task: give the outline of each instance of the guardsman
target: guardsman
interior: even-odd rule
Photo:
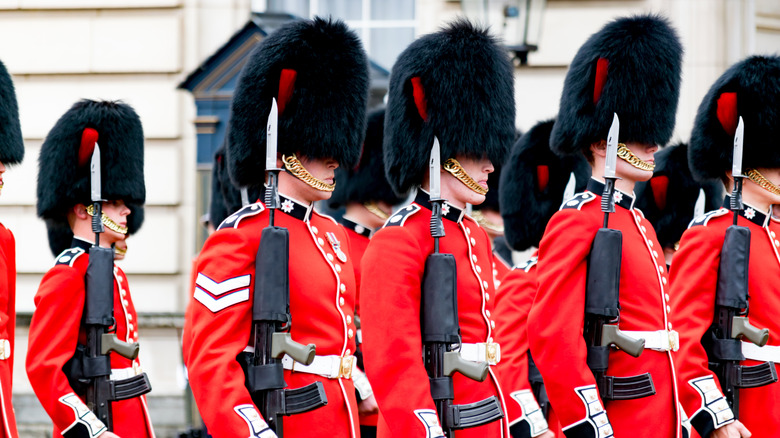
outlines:
[[[749,262],[748,272],[736,272],[747,287],[749,311],[742,309],[752,325],[770,332],[768,343],[761,348],[745,339],[735,339],[737,361],[739,366],[759,366],[769,362],[780,363],[780,327],[776,312],[780,304],[777,282],[780,272],[780,226],[771,219],[771,205],[780,203],[780,150],[776,141],[780,134],[780,56],[752,56],[732,66],[712,86],[700,105],[692,133],[688,154],[692,174],[699,180],[721,180],[731,194],[735,178],[732,171],[735,137],[742,118],[742,179],[742,207],[735,222],[728,195],[723,207],[694,219],[683,236],[672,266],[672,305],[685,306],[685,313],[671,320],[680,333],[683,361],[679,367],[679,382],[682,402],[686,411],[692,413],[691,422],[703,437],[729,437],[750,436],[745,428],[756,438],[780,436],[780,382],[752,388],[733,388],[738,396],[739,412],[732,411],[724,398],[725,387],[708,367],[708,357],[702,344],[730,343],[713,339],[714,333],[709,329],[718,318],[716,311],[716,290],[720,289],[719,269],[726,268],[724,239],[730,226],[746,227],[749,232],[749,254],[743,254]]]
[[[357,293],[347,234],[334,220],[313,210],[313,202],[329,199],[334,188],[334,170],[340,165],[350,168],[357,163],[364,132],[368,90],[368,60],[358,36],[342,22],[318,18],[291,22],[261,41],[244,68],[233,99],[227,152],[228,170],[238,185],[260,187],[265,181],[266,148],[270,148],[265,123],[274,108],[278,108],[278,166],[285,169],[278,177],[279,208],[274,210],[274,224],[289,232],[289,333],[294,342],[316,345],[316,357],[307,366],[287,356],[282,358],[283,378],[289,390],[313,384],[323,386],[328,405],[283,418],[284,437],[326,436],[359,437],[358,410],[352,378],[356,345],[354,310]],[[258,201],[230,215],[208,239],[199,257],[192,303],[185,318],[185,360],[194,397],[210,434],[216,438],[241,436],[274,437],[245,383],[244,354],[252,355],[257,347],[266,347],[252,340],[254,284],[260,280],[255,269],[261,233],[270,222],[270,208]]]
[[[381,227],[391,214],[394,206],[402,202],[405,198],[396,195],[384,175],[384,161],[382,151],[382,145],[385,116],[385,107],[371,111],[367,116],[366,137],[364,141],[359,163],[351,169],[340,168],[335,172],[338,184],[328,204],[333,209],[345,208],[345,213],[338,222],[345,230],[350,242],[350,255],[353,260],[357,290],[360,291],[360,262],[369,243],[372,233]],[[358,404],[361,434],[362,438],[375,437],[378,418],[378,408],[372,387],[365,375],[361,344],[361,330],[359,325],[355,335],[359,346],[356,353],[358,363],[353,377]],[[360,308],[360,296],[358,292],[355,319],[359,322]]]
[[[380,410],[378,437],[439,437],[443,434],[424,361],[421,355],[421,294],[426,261],[435,249],[431,230],[432,204],[426,191],[431,189],[431,174],[440,176],[444,237],[438,238],[440,253],[453,254],[457,268],[457,313],[462,343],[459,355],[467,361],[496,364],[500,358],[499,346],[494,338],[495,322],[492,316],[495,294],[492,270],[493,259],[490,239],[482,227],[465,213],[466,204],[478,205],[485,200],[488,176],[493,170],[493,162],[501,162],[514,137],[514,101],[512,68],[505,51],[487,31],[475,27],[466,21],[457,21],[412,43],[399,57],[391,74],[384,140],[386,174],[396,192],[403,193],[414,187],[420,187],[414,202],[395,213],[374,236],[363,257],[361,278],[362,316],[365,364]],[[459,405],[495,398],[505,413],[505,405],[496,373],[490,369],[488,379],[480,383],[458,373],[453,375],[454,404]],[[504,418],[481,426],[454,431],[456,437],[508,437],[508,426]],[[437,143],[441,146],[441,166],[429,167],[429,158]]]
[[[554,119],[537,124],[513,146],[500,181],[500,196],[507,243],[518,252],[538,246],[547,223],[565,198],[584,188],[590,175],[590,168],[583,157],[558,157],[550,150],[549,141]],[[539,372],[529,359],[526,325],[529,311],[537,290],[537,250],[527,261],[516,266],[507,274],[496,293],[495,317],[497,326],[496,337],[502,345],[502,359],[498,367],[504,393],[507,399],[507,416],[513,438],[562,436],[556,417],[550,408]]]
[[[109,248],[126,237],[130,204],[143,205],[145,198],[143,167],[143,134],[140,120],[131,106],[118,102],[82,100],[73,105],[58,121],[46,137],[39,156],[38,195],[37,211],[41,218],[61,224],[68,223],[73,235],[71,246],[57,256],[55,266],[46,273],[34,298],[36,308],[31,321],[26,366],[28,377],[35,393],[53,422],[55,435],[82,437],[153,437],[154,433],[144,395],[111,402],[113,429],[87,407],[87,384],[96,375],[102,375],[104,364],[86,355],[89,348],[88,329],[83,321],[87,296],[86,277],[95,235],[92,227],[95,210],[92,198],[94,179],[90,171],[93,152],[99,154],[102,183],[98,192],[103,200],[101,222],[106,230],[100,234],[99,247]],[[119,341],[129,343],[138,342],[138,319],[124,271],[113,265],[113,303],[114,333]],[[137,357],[132,359],[110,351],[106,364],[112,386],[144,375]],[[90,141],[89,131],[95,135]]]
[[[501,163],[497,163],[493,165],[495,169],[488,177],[488,192],[483,203],[472,206],[471,217],[476,220],[487,233],[491,241],[494,260],[493,272],[496,289],[499,286],[502,280],[512,267],[512,252],[506,241],[504,234],[504,224],[500,213],[499,192],[499,183],[501,175]]]
[[[719,182],[699,182],[694,179],[689,169],[687,153],[688,147],[686,143],[680,143],[667,146],[655,154],[655,167],[652,178],[648,181],[638,182],[635,189],[636,195],[636,205],[653,225],[660,243],[663,248],[667,266],[671,265],[673,256],[679,247],[682,235],[692,220],[708,211],[719,208],[723,199],[723,185]]]
[[[538,261],[538,289],[528,320],[529,345],[533,358],[542,375],[550,402],[567,437],[681,437],[683,416],[679,408],[673,353],[677,348],[673,332],[668,326],[670,311],[667,272],[663,252],[650,222],[634,206],[634,183],[652,178],[653,156],[659,144],[666,144],[673,131],[680,86],[682,49],[679,38],[666,19],[653,15],[641,15],[613,20],[588,39],[575,56],[565,79],[558,116],[551,132],[550,149],[561,155],[585,154],[593,172],[586,191],[565,202],[549,222],[540,243]],[[591,249],[600,229],[623,238],[609,253],[591,256]],[[599,273],[615,287],[586,290],[586,284]],[[625,349],[610,348],[614,341],[635,347],[630,356]],[[583,336],[586,320],[593,323],[592,337],[586,341]],[[604,299],[604,309],[585,304]],[[615,264],[606,264],[603,255],[613,256]],[[610,310],[608,321],[596,312]],[[615,192],[602,196],[614,181]],[[608,327],[616,334],[608,337]]]
[[[16,286],[15,240],[11,231],[0,224],[0,345],[0,395],[0,415],[2,419],[0,426],[0,437],[17,437],[18,435],[12,401],[13,359],[12,354],[15,350],[15,332],[16,314],[15,310]],[[24,156],[24,149],[13,82],[4,65],[0,61],[0,192],[3,187],[3,174],[6,170],[6,166],[20,163]]]

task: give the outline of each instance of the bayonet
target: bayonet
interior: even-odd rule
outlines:
[[[613,112],[613,121],[608,133],[606,151],[606,156],[604,178],[616,178],[616,168],[617,158],[618,140],[620,128],[620,122],[617,114]]]
[[[740,116],[734,137],[733,150],[732,175],[734,182],[730,204],[730,208],[734,213],[733,224],[737,226],[737,219],[740,211],[743,210],[742,193],[742,183],[745,176],[742,169],[743,153],[744,125],[742,117]]]
[[[102,213],[101,202],[103,201],[102,197],[101,178],[101,165],[100,148],[96,140],[91,158],[90,169],[90,178],[91,200],[93,204],[94,214],[92,218],[92,229],[95,234],[96,246],[99,246],[99,234],[105,231],[104,225],[101,220]]]
[[[267,121],[267,129],[265,169],[268,175],[268,184],[265,195],[265,201],[266,207],[270,209],[270,226],[274,226],[274,210],[280,207],[280,201],[278,193],[278,177],[281,169],[277,167],[278,121],[278,106],[275,98],[272,99],[272,106]]]
[[[440,143],[435,135],[429,161],[429,182],[430,200],[432,207],[432,214],[430,222],[430,229],[432,237],[434,237],[434,251],[438,252],[439,237],[445,237],[445,233],[441,217],[442,205],[444,201],[441,197],[441,160]]]

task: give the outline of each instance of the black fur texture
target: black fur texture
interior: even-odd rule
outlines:
[[[281,69],[292,69],[298,72],[291,99],[278,120],[278,152],[288,155],[294,153],[311,158],[335,158],[341,166],[353,167],[358,160],[365,127],[369,81],[367,57],[359,37],[342,22],[317,18],[291,22],[267,37],[259,44],[244,67],[233,97],[227,149],[228,167],[231,177],[237,186],[262,186],[264,181],[266,132],[266,124],[273,98],[278,98]]]
[[[381,201],[393,205],[399,204],[406,198],[396,195],[385,177],[385,169],[382,146],[385,117],[385,108],[380,108],[370,112],[367,118],[366,134],[359,162],[354,168],[339,167],[336,171],[336,187],[329,201],[330,208],[335,209],[341,208],[352,202],[360,203]]]
[[[685,143],[668,146],[655,154],[656,167],[653,174],[653,178],[665,176],[668,180],[668,185],[665,197],[666,201],[663,210],[656,202],[654,191],[650,181],[642,181],[637,183],[635,188],[636,200],[635,206],[641,209],[647,219],[652,223],[662,247],[673,247],[680,239],[690,223],[694,218],[694,210],[695,204],[700,194],[700,189],[704,189],[705,197],[704,212],[719,208],[723,201],[724,191],[721,183],[712,181],[702,184],[694,180],[688,165],[687,153],[689,149]]]
[[[89,161],[84,166],[78,167],[78,156],[83,130],[89,127],[94,128],[99,134],[98,143],[101,155],[102,198],[109,200],[123,200],[128,204],[142,205],[145,201],[144,168],[144,138],[140,119],[129,105],[119,102],[82,100],[72,106],[56,123],[44,141],[40,152],[37,191],[37,213],[41,218],[65,221],[69,209],[79,203],[90,204],[90,182]]]
[[[48,219],[45,221],[47,229],[49,247],[55,257],[67,249],[71,248],[73,236],[73,233],[67,221],[63,222],[58,220]],[[127,221],[128,232],[128,236],[133,234],[139,230],[144,220],[144,206],[128,205],[131,211]]]
[[[16,164],[22,162],[24,155],[24,148],[18,112],[18,107],[13,83],[10,76],[2,62],[0,62],[0,162],[6,165]]]
[[[501,163],[513,140],[515,133],[515,113],[513,69],[506,51],[486,30],[477,28],[466,20],[458,20],[438,32],[422,36],[401,53],[391,73],[385,129],[384,150],[387,176],[396,193],[405,193],[411,188],[422,183],[427,167],[434,136],[440,140],[442,162],[459,154],[476,158],[487,157],[495,164]],[[427,103],[428,122],[423,121],[415,105],[411,78],[420,76]]]
[[[737,114],[742,117],[744,122],[744,134],[743,169],[759,167],[766,168],[780,168],[780,91],[780,56],[752,56],[730,67],[712,86],[700,105],[694,124],[689,149],[689,161],[694,177],[703,180],[721,178],[732,166],[734,136],[723,128],[717,116],[717,101],[723,92],[737,92]]]
[[[614,20],[592,35],[579,50],[571,64],[565,80],[557,119],[551,135],[551,149],[561,155],[575,154],[588,149],[592,143],[605,140],[613,119],[613,113],[617,113],[620,120],[620,130],[619,141],[664,145],[669,141],[674,129],[681,77],[682,47],[676,32],[665,18],[653,15],[641,15]],[[598,58],[606,58],[608,62],[608,74],[597,103],[593,104],[594,86]]]
[[[579,155],[558,157],[551,151],[549,139],[555,120],[547,120],[539,123],[526,133],[512,148],[508,159],[503,167],[499,189],[499,196],[507,243],[515,250],[522,251],[532,247],[538,247],[548,221],[562,204],[564,192],[573,171],[576,181],[575,192],[583,192],[590,176],[590,167],[584,157]],[[545,190],[540,190],[537,167],[545,164],[549,171],[549,179]]]
[[[223,144],[215,153],[212,172],[211,198],[209,212],[209,221],[217,228],[228,216],[242,208],[242,202],[240,189],[235,186],[230,178],[227,166],[226,151],[226,146]],[[247,187],[248,202],[253,203],[263,199],[264,193],[263,188],[253,187]]]

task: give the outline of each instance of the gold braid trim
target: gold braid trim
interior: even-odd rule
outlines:
[[[634,167],[641,170],[648,171],[653,171],[655,167],[655,163],[649,163],[644,161],[638,157],[629,150],[626,145],[622,143],[618,143],[617,156],[621,158],[627,162]]]
[[[469,188],[476,193],[485,196],[489,189],[486,189],[480,185],[465,171],[457,160],[453,158],[450,158],[441,166],[447,171]]]
[[[471,216],[479,225],[488,230],[494,233],[503,235],[505,230],[503,225],[488,220],[480,210],[472,210]]]
[[[288,171],[294,176],[308,185],[320,191],[332,192],[335,188],[335,184],[329,184],[316,178],[307,171],[295,154],[288,156],[282,155],[282,160],[287,171]]]
[[[127,249],[123,249],[118,247],[115,247],[115,251],[117,255],[124,256],[126,255],[127,251]]]
[[[367,210],[381,219],[385,221],[391,216],[378,207],[378,205],[374,202],[365,202],[363,205]]]
[[[767,179],[759,172],[755,169],[748,169],[746,173],[747,178],[764,189],[775,195],[780,195],[780,188]]]
[[[103,212],[101,210],[101,221],[105,226],[111,230],[121,234],[126,235],[128,231],[127,227],[120,226],[110,218]],[[93,204],[91,204],[86,207],[86,213],[93,217],[95,213]]]

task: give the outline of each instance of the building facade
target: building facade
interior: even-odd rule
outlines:
[[[188,299],[191,265],[205,235],[198,218],[207,211],[210,182],[209,155],[199,156],[198,136],[209,123],[198,116],[194,94],[178,87],[250,21],[252,12],[283,12],[305,17],[317,14],[342,17],[362,35],[369,55],[379,68],[390,70],[397,54],[417,36],[432,31],[476,4],[488,11],[493,31],[502,32],[501,16],[509,0],[88,0],[1,0],[0,5],[0,56],[15,81],[26,151],[25,162],[7,171],[0,203],[0,220],[14,232],[17,241],[18,311],[17,350],[11,355],[15,363],[14,402],[20,429],[26,437],[44,437],[51,433],[49,421],[33,394],[24,371],[27,329],[39,281],[55,260],[47,246],[45,226],[34,214],[38,151],[45,136],[57,119],[79,98],[122,100],[133,106],[142,119],[146,141],[147,206],[144,227],[128,240],[129,253],[121,265],[128,275],[141,319],[141,355],[154,389],[148,398],[159,437],[170,437],[198,422],[196,410],[188,402],[180,351],[182,316]],[[523,131],[556,113],[567,65],[586,38],[613,17],[648,11],[667,15],[680,32],[685,50],[682,86],[675,140],[687,140],[698,104],[713,81],[731,64],[750,54],[780,52],[780,3],[773,0],[548,0],[539,21],[538,51],[528,54],[528,64],[516,67],[517,128]]]

